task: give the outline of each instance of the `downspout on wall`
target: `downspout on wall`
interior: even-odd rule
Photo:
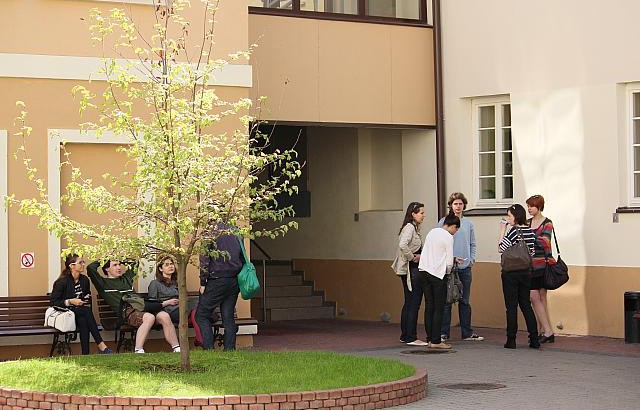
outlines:
[[[444,119],[442,58],[441,39],[441,4],[440,0],[432,0],[433,23],[434,35],[434,50],[435,54],[434,58],[435,86],[436,132],[436,172],[438,219],[446,214],[447,210],[446,201],[446,175],[445,152],[445,140]]]

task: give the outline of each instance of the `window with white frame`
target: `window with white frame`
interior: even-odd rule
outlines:
[[[475,162],[476,164],[475,171],[476,197],[478,204],[494,205],[511,203],[513,196],[513,155],[511,125],[511,103],[507,99],[500,101],[478,101],[474,106],[474,127],[476,154]]]
[[[630,194],[629,192],[630,202],[634,205],[640,205],[640,89],[636,88],[631,90],[630,95],[630,131],[631,135],[630,142],[630,158],[629,162],[630,168]]]

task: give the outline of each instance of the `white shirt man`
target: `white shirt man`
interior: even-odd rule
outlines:
[[[426,236],[418,267],[420,275],[419,281],[422,287],[426,303],[425,325],[428,347],[442,349],[450,349],[451,346],[441,341],[441,336],[440,332],[446,296],[446,283],[445,276],[451,269],[453,265],[453,236],[460,226],[460,219],[454,215],[449,215],[445,218],[443,226],[432,229]]]

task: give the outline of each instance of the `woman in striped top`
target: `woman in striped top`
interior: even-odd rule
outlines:
[[[537,323],[530,301],[531,269],[503,272],[501,276],[506,313],[507,327],[507,339],[504,348],[516,349],[516,338],[518,327],[517,309],[519,305],[525,319],[529,336],[529,347],[534,348],[539,348],[540,344],[538,340]],[[535,234],[526,224],[526,211],[520,204],[514,204],[507,209],[507,220],[501,221],[500,235],[498,247],[498,251],[502,253],[519,241],[520,235],[528,246],[531,255],[534,255]],[[510,229],[506,231],[509,224]]]

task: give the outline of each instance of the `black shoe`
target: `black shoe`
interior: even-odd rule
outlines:
[[[555,336],[553,333],[551,336],[547,336],[543,335],[539,338],[539,343],[554,343],[555,341]]]
[[[536,340],[531,340],[529,344],[529,347],[535,349],[539,349],[540,347],[540,343]]]
[[[516,349],[516,343],[515,339],[507,339],[506,343],[504,344],[504,348],[511,349]]]

